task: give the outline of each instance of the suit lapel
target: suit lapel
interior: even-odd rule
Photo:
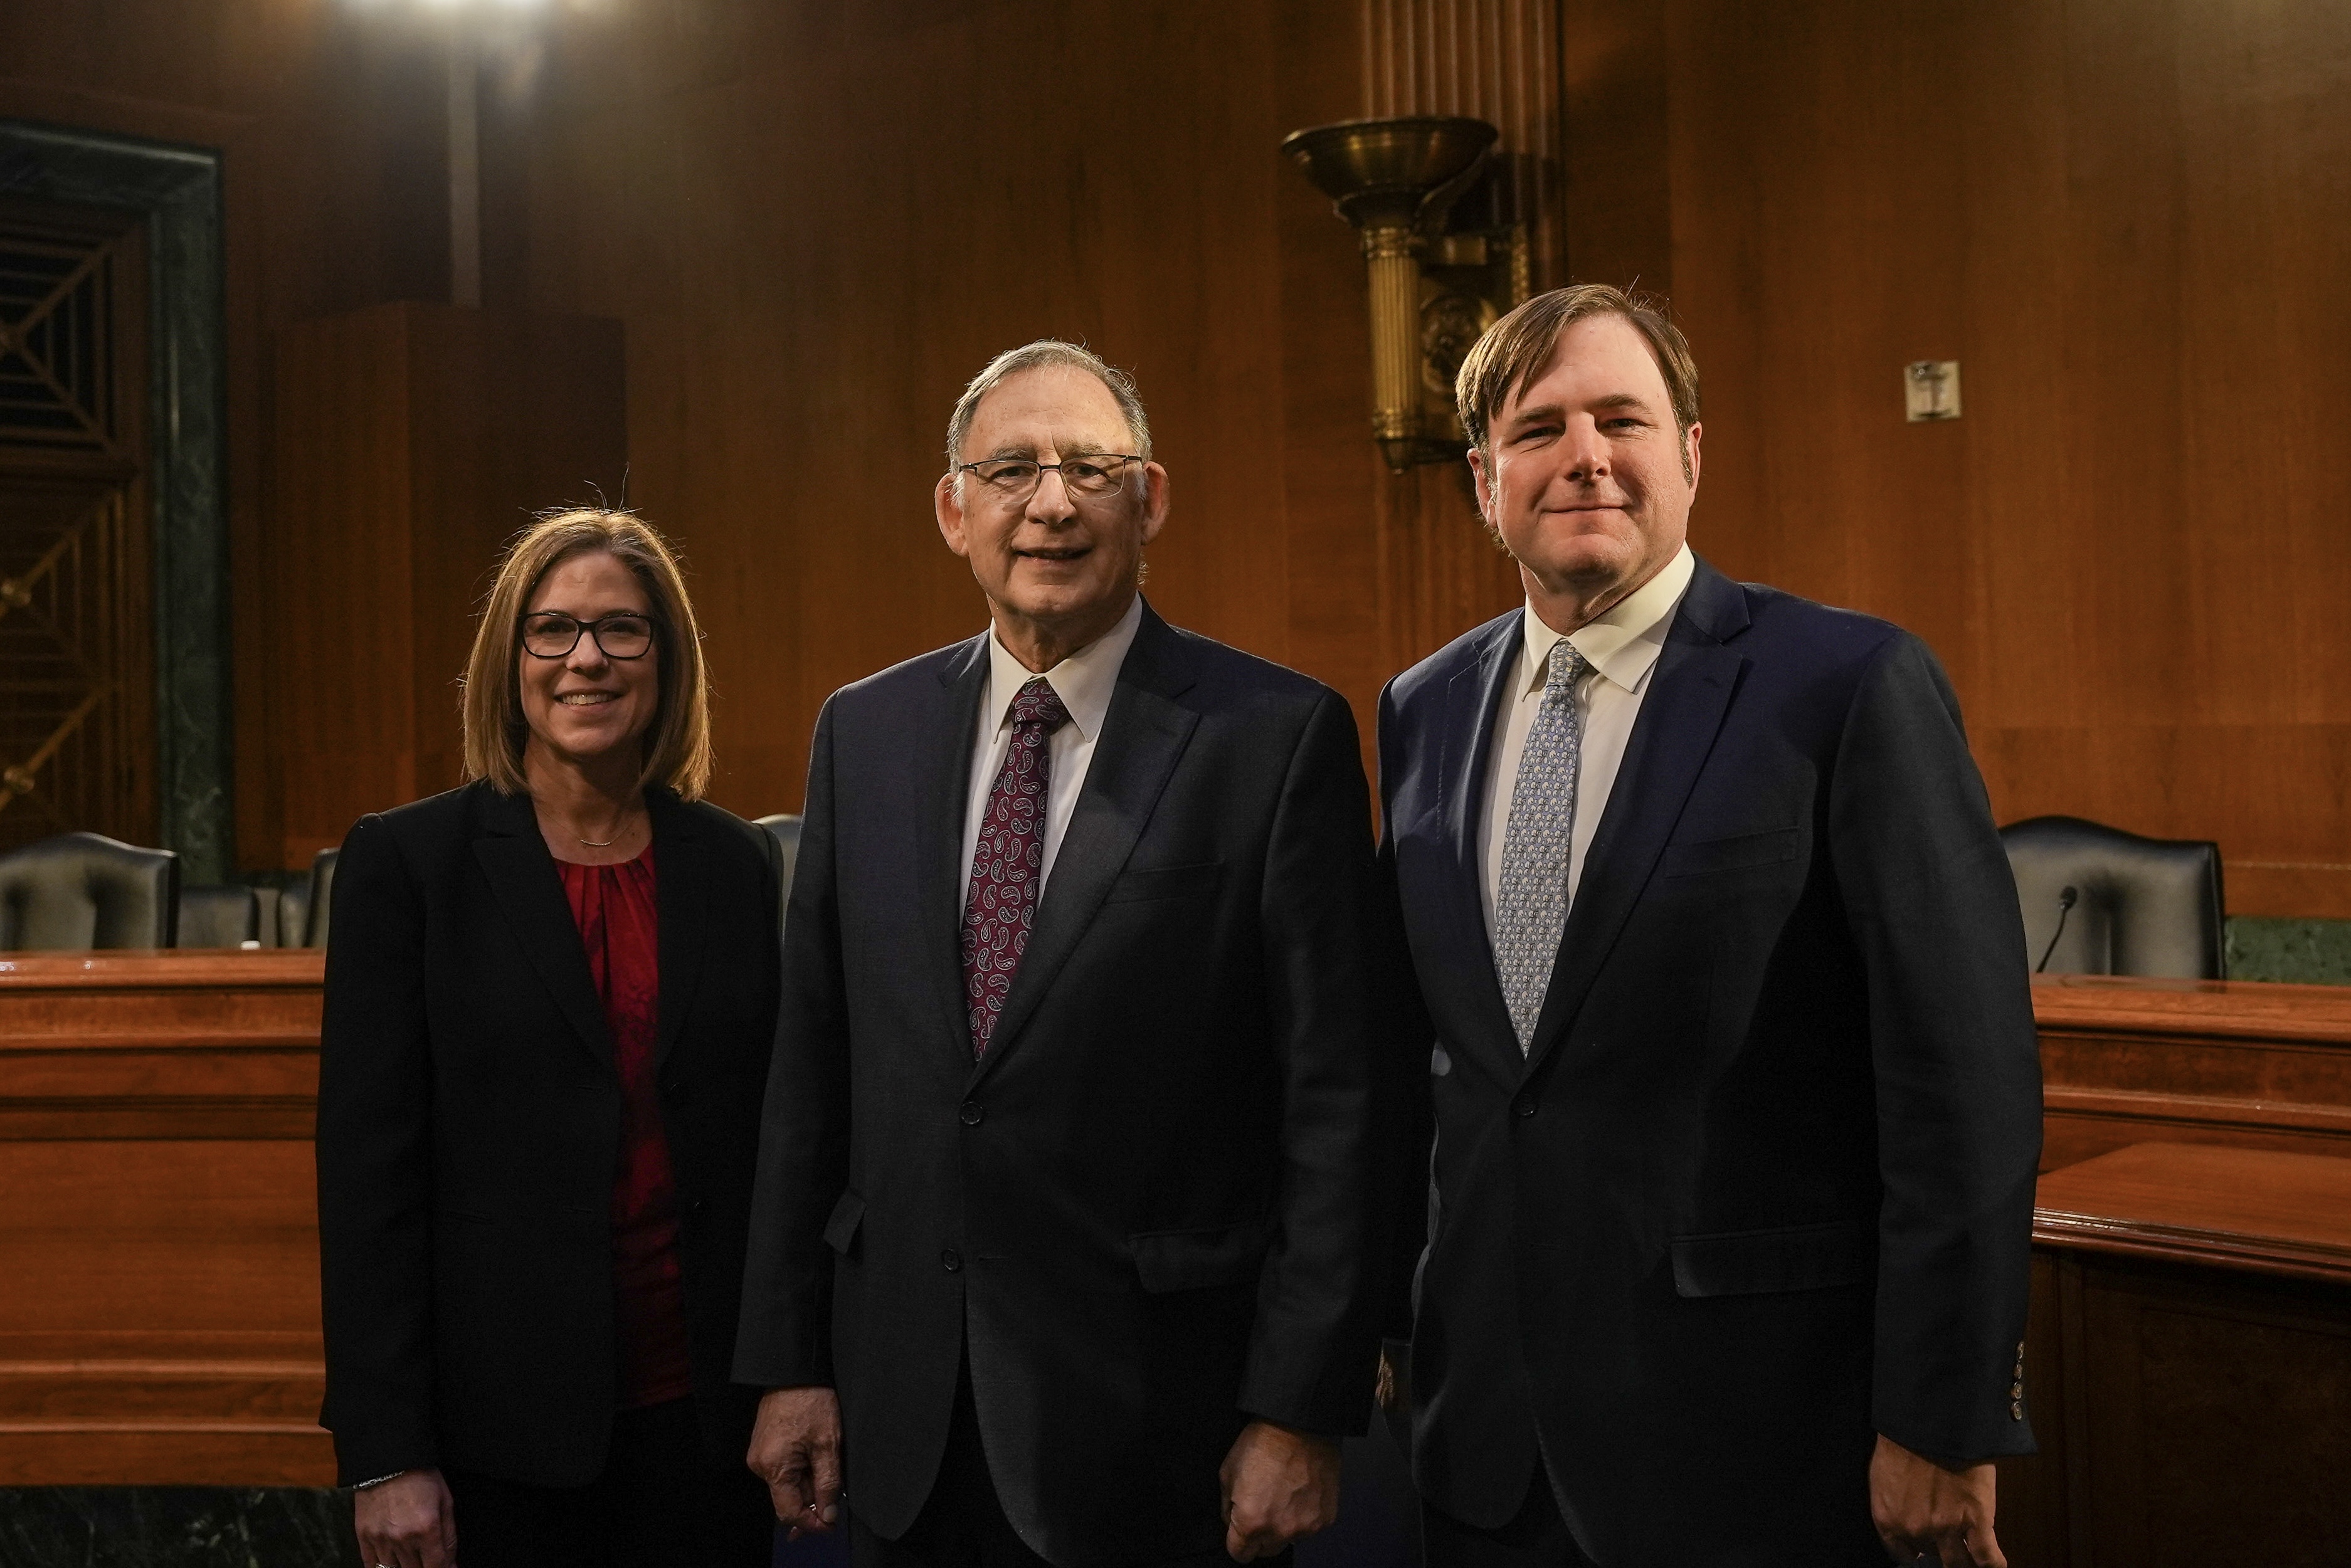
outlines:
[[[1176,699],[1193,684],[1179,637],[1146,605],[1134,643],[1125,659],[1081,792],[1058,852],[1026,947],[985,1057],[973,1069],[976,1082],[1018,1045],[1022,1028],[1088,928],[1141,835],[1200,716]]]
[[[710,860],[708,841],[695,819],[668,789],[656,787],[647,790],[653,828],[658,930],[658,987],[655,1071],[664,1068],[689,1013],[702,973],[711,883],[716,869]]]
[[[1523,611],[1499,621],[1475,660],[1455,674],[1447,687],[1438,786],[1445,829],[1452,852],[1444,895],[1450,908],[1445,926],[1457,935],[1451,972],[1462,977],[1472,1006],[1488,1016],[1489,1027],[1470,1030],[1468,1043],[1505,1082],[1515,1082],[1524,1066],[1500,988],[1486,917],[1482,885],[1484,867],[1479,846],[1494,735],[1523,632]],[[1515,781],[1501,780],[1497,787],[1510,789]]]
[[[484,784],[479,789],[481,830],[473,849],[518,946],[587,1049],[609,1069],[614,1061],[613,1047],[571,911],[527,795],[504,796]]]
[[[963,977],[960,936],[969,868],[961,862],[973,754],[989,678],[986,632],[959,647],[940,670],[939,709],[907,727],[905,741],[915,793],[914,829],[916,925],[927,945],[915,965],[957,1049],[968,1059],[971,1029]]]
[[[1723,642],[1747,625],[1743,591],[1700,561],[1657,663],[1585,863],[1525,1065],[1531,1074],[1551,1051],[1581,1008],[1614,941],[1640,894],[1715,742],[1747,660]]]

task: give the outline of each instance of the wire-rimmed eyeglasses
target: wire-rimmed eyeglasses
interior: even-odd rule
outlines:
[[[648,616],[629,612],[612,613],[586,623],[563,612],[529,612],[520,617],[523,647],[529,654],[541,659],[559,659],[569,656],[583,632],[590,636],[606,658],[624,661],[642,657],[652,648],[656,623]]]
[[[1047,465],[1029,458],[989,459],[958,465],[958,471],[972,474],[986,486],[988,497],[1007,506],[1024,504],[1034,495],[1047,472],[1057,472],[1067,493],[1075,500],[1097,500],[1122,492],[1129,465],[1145,461],[1137,455],[1095,454]]]

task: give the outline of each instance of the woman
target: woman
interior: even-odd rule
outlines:
[[[768,834],[697,799],[711,768],[705,676],[695,621],[677,567],[659,535],[628,513],[573,510],[538,521],[509,548],[476,635],[464,699],[465,787],[359,821],[343,846],[334,886],[317,1139],[328,1382],[325,1408],[366,1565],[489,1568],[509,1563],[768,1563],[774,1523],[764,1487],[743,1467],[756,1395],[729,1382],[762,1092],[778,1002],[778,857]]]

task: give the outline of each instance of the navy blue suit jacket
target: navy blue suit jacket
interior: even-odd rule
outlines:
[[[1412,1332],[1416,1479],[1436,1507],[1489,1528],[1519,1509],[1541,1453],[1577,1534],[1601,1563],[1879,1563],[1865,1482],[1875,1432],[1948,1462],[2030,1450],[2017,1377],[2040,1118],[2038,1060],[2017,898],[1950,688],[1924,643],[1888,623],[1726,579],[1701,561],[1663,647],[1570,912],[1531,1050],[1522,1055],[1505,1009],[1481,910],[1478,839],[1492,735],[1522,632],[1516,611],[1466,635],[1393,682],[1380,706],[1384,852],[1413,963],[1406,1095],[1435,1140],[1424,1211],[1414,1191],[1404,1224],[1420,1253]]]
[[[1374,1040],[1365,936],[1374,874],[1370,805],[1352,712],[1340,695],[1305,677],[1170,626],[1145,608],[986,1059],[974,1065],[960,965],[965,794],[989,663],[984,636],[908,662],[834,694],[819,721],[785,940],[783,1001],[767,1107],[737,1376],[762,1386],[833,1383],[841,1394],[849,1506],[885,1538],[907,1530],[931,1494],[966,1362],[989,1469],[1009,1521],[1033,1549],[1063,1568],[1214,1552],[1223,1541],[1218,1465],[1250,1416],[1329,1435],[1360,1430],[1369,1413],[1376,1336],[1371,1153]]]

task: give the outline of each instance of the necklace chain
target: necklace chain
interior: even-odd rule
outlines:
[[[620,830],[612,838],[600,841],[579,838],[576,841],[584,847],[601,848],[610,847],[628,836],[632,825],[624,821]]]

